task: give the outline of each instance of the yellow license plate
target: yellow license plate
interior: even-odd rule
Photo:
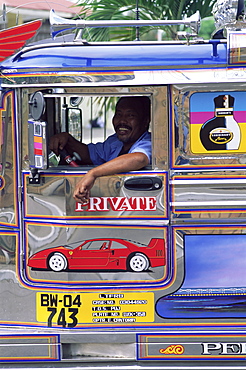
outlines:
[[[99,324],[132,324],[142,322],[154,322],[154,293],[149,292],[145,293],[75,293],[46,293],[38,292],[36,296],[37,312],[37,321],[47,323],[47,327],[58,326],[72,328],[84,323]]]

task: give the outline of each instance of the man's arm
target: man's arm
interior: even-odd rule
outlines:
[[[82,203],[86,203],[90,195],[90,190],[94,184],[97,177],[114,175],[114,174],[131,171],[138,170],[148,165],[149,163],[148,157],[143,153],[139,152],[135,152],[133,153],[129,153],[118,157],[94,168],[88,171],[79,182],[76,186],[73,196],[76,201]]]
[[[71,156],[74,152],[78,153],[81,159],[81,164],[86,164],[90,165],[93,164],[90,158],[89,151],[87,145],[78,141],[72,136],[66,132],[62,132],[62,133],[52,136],[49,143],[49,148],[57,155],[59,155],[59,150],[61,150],[65,148]]]

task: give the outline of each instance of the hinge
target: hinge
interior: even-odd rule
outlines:
[[[35,169],[31,169],[29,177],[29,184],[40,184],[40,174],[36,168]]]

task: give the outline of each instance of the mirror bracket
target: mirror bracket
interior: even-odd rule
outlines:
[[[29,180],[29,184],[40,184],[40,174],[36,168],[34,168],[30,170]]]

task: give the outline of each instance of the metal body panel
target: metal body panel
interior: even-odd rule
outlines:
[[[208,175],[202,171],[200,174],[193,174],[192,178],[190,178],[184,174],[184,176],[175,176],[171,182],[173,187],[173,195],[171,204],[175,216],[181,219],[183,214],[186,222],[188,217],[189,219],[194,222],[194,218],[210,218],[222,220],[229,223],[234,219],[243,220],[245,216],[245,180],[244,176],[240,174],[237,177],[237,173],[228,174],[226,180],[223,175],[220,176],[212,174]],[[189,190],[187,193],[187,187]]]
[[[163,190],[167,185],[167,181],[165,176],[160,177],[158,173],[148,172],[142,173],[140,177],[136,172],[129,175],[98,179],[94,189],[91,194],[91,198],[88,204],[84,205],[74,203],[72,196],[75,186],[74,181],[81,177],[85,172],[81,169],[80,172],[57,171],[57,173],[41,175],[43,184],[39,186],[28,184],[29,174],[24,175],[27,186],[25,194],[25,217],[32,219],[35,218],[46,218],[47,216],[58,219],[95,219],[95,218],[103,220],[121,218],[129,220],[136,217],[145,219],[154,218],[167,218],[167,200],[163,198]],[[151,191],[141,190],[141,185],[134,190],[128,190],[126,184],[133,178],[137,183],[143,176],[153,181],[160,180],[160,187]],[[117,202],[114,198],[118,198]]]
[[[1,66],[2,77],[4,75],[3,85],[21,85],[24,77],[25,84],[33,86],[51,84],[55,86],[69,86],[71,82],[80,85],[88,86],[94,84],[94,86],[113,85],[119,84],[128,86],[134,84],[146,85],[186,83],[188,79],[191,83],[211,82],[215,80],[219,82],[232,81],[241,81],[246,79],[243,68],[233,65],[227,66],[227,44],[213,39],[210,43],[201,43],[188,45],[184,44],[173,45],[161,44],[150,45],[134,43],[130,45],[115,45],[107,44],[103,45],[84,44],[65,44],[69,51],[65,51],[64,45],[47,45],[40,48],[34,48],[25,49],[15,56],[4,61]],[[202,66],[203,74],[199,73]]]

